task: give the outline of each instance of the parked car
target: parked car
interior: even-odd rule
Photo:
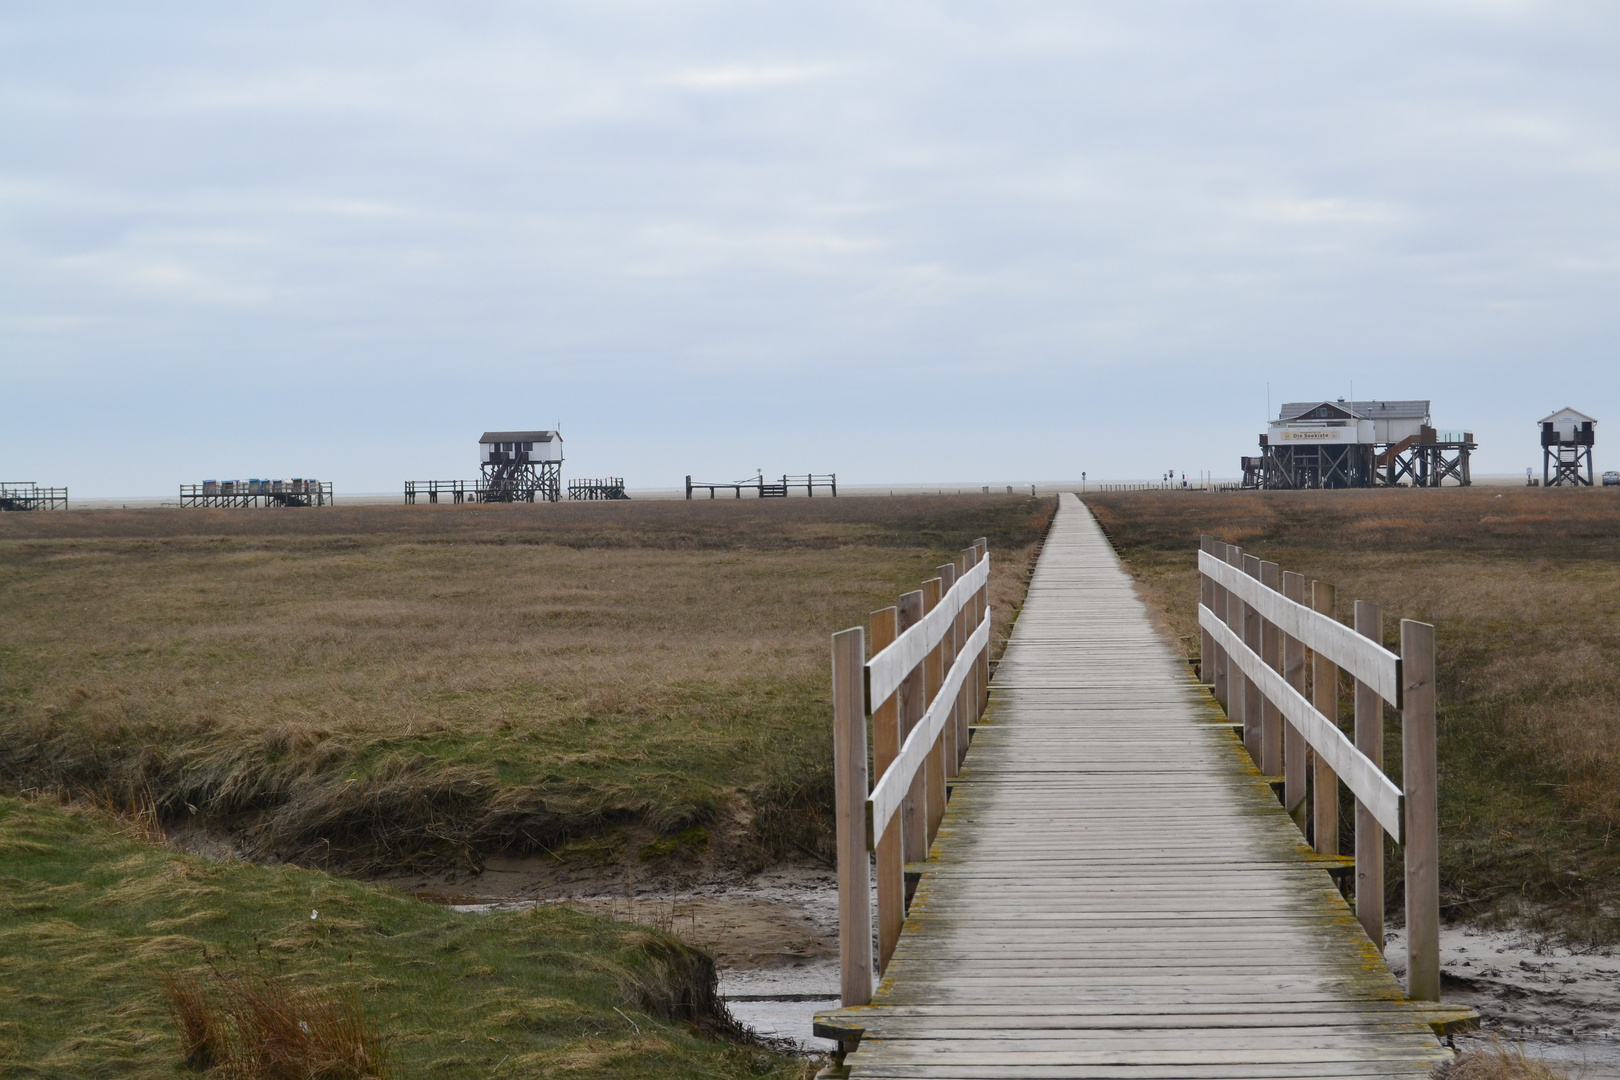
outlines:
[[[1620,486],[1620,472],[1614,471],[1607,471],[1602,474],[1601,482],[1602,486]]]

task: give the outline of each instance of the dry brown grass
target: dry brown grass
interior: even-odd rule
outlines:
[[[1189,656],[1197,652],[1195,548],[1203,531],[1306,575],[1337,584],[1344,619],[1354,598],[1380,603],[1392,644],[1403,616],[1436,624],[1439,652],[1443,876],[1448,914],[1521,919],[1574,936],[1612,942],[1620,932],[1620,686],[1609,671],[1620,650],[1620,500],[1613,491],[1473,487],[1469,489],[1277,493],[1146,493],[1094,496],[1088,500],[1152,603],[1161,608]],[[1399,775],[1398,725],[1392,723],[1387,759]]]
[[[795,846],[824,853],[831,793],[825,764],[827,636],[908,589],[976,535],[989,535],[997,560],[991,588],[1002,624],[1021,596],[1023,570],[1053,504],[1019,497],[912,498],[474,507],[373,507],[310,511],[118,511],[4,516],[0,538],[0,770],[13,787],[97,792],[119,804],[146,798],[163,820],[196,819],[239,830],[263,851],[326,864],[385,866],[426,858],[471,860],[492,849],[556,850],[591,837],[590,856],[617,857],[627,828],[670,834],[702,826],[725,840],[746,833],[764,858]]]
[[[239,1080],[386,1080],[391,1074],[385,1043],[364,1015],[355,996],[293,985],[262,973],[247,974],[211,967],[207,974],[167,973],[163,984],[189,1068]]]
[[[1434,1080],[1569,1080],[1568,1073],[1546,1062],[1526,1055],[1521,1046],[1504,1042],[1494,1037],[1482,1045],[1465,1050],[1449,1061],[1443,1063],[1433,1071]]]
[[[162,986],[169,1003],[171,1017],[180,1041],[186,1067],[204,1072],[223,1062],[229,1055],[229,1037],[222,1012],[210,998],[200,977],[170,972],[161,977]]]

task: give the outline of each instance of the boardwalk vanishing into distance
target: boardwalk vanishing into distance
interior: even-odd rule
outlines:
[[[827,1074],[893,1078],[1090,1077],[1122,1078],[1423,1077],[1449,1055],[1437,1034],[1468,1023],[1470,1011],[1409,1000],[1328,873],[1345,862],[1313,853],[1215,702],[1155,631],[1108,541],[1078,498],[1065,493],[977,726],[891,958],[870,1003],[821,1013],[817,1033],[843,1041],[848,1055]]]

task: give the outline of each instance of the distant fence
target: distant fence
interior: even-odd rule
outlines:
[[[419,496],[426,496],[428,503],[437,504],[442,496],[456,505],[477,497],[476,483],[471,484],[464,480],[425,480],[421,481],[405,480],[404,485],[404,501],[406,505],[415,505]]]
[[[688,500],[692,499],[695,491],[707,490],[711,499],[715,498],[717,489],[733,490],[734,498],[740,499],[744,490],[755,491],[758,498],[787,498],[791,489],[804,488],[808,496],[813,496],[816,487],[828,489],[833,497],[837,496],[836,474],[824,474],[783,475],[780,480],[766,480],[762,474],[747,479],[723,482],[695,481],[690,474],[686,476],[685,494]]]
[[[781,484],[784,489],[796,489],[803,486],[808,496],[813,497],[815,489],[819,487],[828,489],[833,497],[837,496],[836,474],[819,475],[815,474],[806,474],[802,475],[783,475]]]
[[[573,500],[609,500],[613,501],[630,500],[622,477],[571,480],[568,485],[568,499]]]
[[[1243,484],[1235,482],[1205,481],[1186,481],[1139,483],[1094,483],[1086,486],[1086,491],[1094,492],[1171,491],[1235,491],[1243,489]]]
[[[68,488],[41,487],[33,482],[0,482],[0,511],[23,511],[64,509],[68,507]]]
[[[969,743],[971,726],[983,712],[989,681],[988,544],[982,537],[917,590],[900,596],[898,604],[871,614],[871,658],[866,657],[866,630],[858,626],[832,636],[832,666],[842,1005],[869,1004],[872,995],[873,953],[870,852],[876,851],[877,961],[879,976],[886,969],[903,926],[907,902],[908,864],[923,864],[946,808],[947,781],[958,773]],[[868,787],[867,717],[871,721],[871,773],[876,780]]]
[[[260,507],[303,507],[326,506],[334,503],[333,484],[312,479],[294,478],[286,480],[256,479],[223,481],[207,480],[203,484],[179,485],[180,506],[185,507],[243,508]]]
[[[1282,777],[1283,803],[1303,830],[1309,813],[1318,854],[1338,856],[1338,783],[1343,781],[1355,796],[1355,905],[1357,918],[1381,952],[1384,939],[1383,833],[1387,832],[1404,849],[1408,992],[1413,999],[1440,1001],[1438,829],[1434,627],[1413,620],[1401,619],[1399,655],[1382,646],[1382,614],[1378,605],[1355,601],[1353,628],[1334,619],[1335,591],[1331,585],[1307,579],[1205,535],[1200,546],[1201,680],[1210,684],[1263,774]],[[1383,772],[1383,707],[1386,702],[1402,712],[1402,781],[1399,787]],[[1353,742],[1338,726],[1338,678],[1341,668],[1355,678]],[[1314,777],[1307,781],[1307,750],[1314,755]],[[1307,652],[1310,656],[1310,695],[1307,699]]]

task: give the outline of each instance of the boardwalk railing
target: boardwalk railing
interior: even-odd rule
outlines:
[[[1209,683],[1263,774],[1282,777],[1284,804],[1303,831],[1309,813],[1316,849],[1320,855],[1338,856],[1339,781],[1355,795],[1355,902],[1357,918],[1380,951],[1384,943],[1383,832],[1404,846],[1408,995],[1415,1000],[1440,1001],[1438,847],[1433,626],[1402,619],[1399,655],[1382,646],[1382,613],[1377,605],[1355,601],[1353,629],[1334,618],[1334,587],[1290,572],[1206,536],[1199,555],[1202,681]],[[1402,782],[1398,788],[1382,770],[1384,703],[1402,712]],[[1353,742],[1337,726],[1339,670],[1347,671],[1355,681]],[[1312,653],[1310,698],[1306,698],[1306,651]],[[1307,782],[1307,749],[1314,752],[1313,782]]]
[[[866,657],[866,631],[859,626],[832,636],[832,659],[842,1005],[869,1004],[873,988],[872,863],[868,852],[875,852],[877,907],[877,963],[879,974],[887,967],[899,937],[907,906],[907,863],[924,863],[945,811],[948,779],[956,775],[969,746],[969,726],[982,714],[989,682],[988,651],[990,623],[987,540],[981,538],[917,590],[871,616],[871,658]],[[876,781],[868,788],[868,717],[871,725],[871,773]]]

